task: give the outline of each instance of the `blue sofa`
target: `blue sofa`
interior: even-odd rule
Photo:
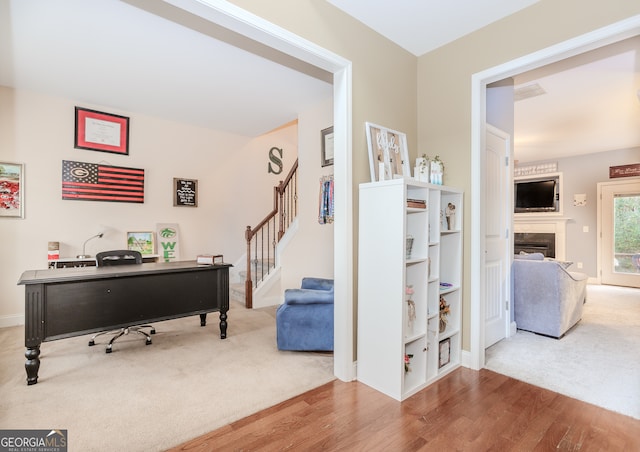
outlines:
[[[515,256],[512,267],[514,306],[515,321],[518,329],[524,330],[556,338],[560,338],[581,319],[586,298],[587,274],[567,271],[567,267],[572,263],[558,261],[546,258],[540,253],[534,253],[529,255]]]
[[[314,278],[308,277],[302,279],[301,289],[286,289],[284,295],[284,303],[276,310],[277,346],[279,350],[300,351],[333,351],[334,345],[334,281],[330,279]]]

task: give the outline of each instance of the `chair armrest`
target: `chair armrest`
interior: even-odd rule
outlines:
[[[285,300],[284,301],[285,304],[294,305],[329,304],[334,304],[334,293],[326,290],[302,289],[286,289],[284,295]]]
[[[334,279],[329,279],[310,277],[306,277],[302,279],[301,288],[304,289],[313,289],[318,290],[333,291],[334,287]]]

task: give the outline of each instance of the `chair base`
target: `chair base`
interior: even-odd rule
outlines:
[[[116,334],[111,339],[107,345],[105,352],[107,353],[111,353],[113,344],[117,339],[132,332],[145,336],[146,341],[144,345],[152,345],[152,340],[149,334],[155,334],[156,332],[155,328],[151,325],[140,325],[136,326],[130,326],[122,328],[116,331],[107,331],[98,333],[93,336],[90,340],[88,344],[90,346],[94,346],[96,337],[106,334]],[[144,328],[151,328],[150,332],[148,333],[142,330]]]

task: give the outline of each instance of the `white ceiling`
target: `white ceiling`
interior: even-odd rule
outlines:
[[[194,18],[159,0],[0,0],[0,84],[73,99],[81,106],[99,105],[117,111],[130,111],[249,136],[257,136],[296,119],[298,112],[332,96],[331,76],[281,56],[262,58],[246,39],[228,35],[222,28]],[[623,47],[608,46],[577,62],[565,62],[515,77],[516,88],[538,82],[548,94],[514,103],[516,157],[521,161],[542,160],[613,149],[640,146],[640,104],[636,95],[640,85],[640,42],[633,38]],[[387,0],[325,0],[355,17],[417,56],[531,5],[538,0],[434,0],[394,2]]]
[[[531,5],[538,2],[539,0],[414,0],[325,0],[332,4],[415,55],[420,56]]]
[[[544,95],[519,101],[514,104],[514,145],[516,158],[521,162],[544,160],[640,146],[640,103],[638,97],[640,86],[640,38],[636,38],[591,52],[514,78],[516,90],[537,82],[546,91]],[[465,0],[461,1],[439,0],[407,1],[371,0],[326,0],[410,52],[418,56],[450,42],[531,5],[538,0]]]
[[[136,112],[248,136],[257,136],[296,119],[299,111],[333,95],[331,84],[225,43],[208,35],[217,32],[214,26],[210,30],[200,23],[201,31],[197,31],[150,12],[154,11],[182,22],[186,20],[178,14],[176,9],[156,0],[55,0],[0,0],[0,85],[21,88],[76,100],[82,106],[99,105],[116,110]]]

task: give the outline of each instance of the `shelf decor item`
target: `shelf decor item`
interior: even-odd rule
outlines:
[[[414,294],[414,290],[412,285],[407,285],[405,292],[408,298],[407,301],[408,307],[407,316],[407,320],[408,332],[413,332],[413,326],[416,316],[415,302],[412,299],[412,295]]]
[[[414,178],[421,182],[430,182],[429,167],[429,161],[425,153],[422,157],[416,158],[416,162],[414,170]]]
[[[431,168],[430,181],[432,184],[441,185],[443,184],[444,164],[440,159],[440,158],[437,154],[431,162]]]
[[[412,249],[413,247],[414,238],[411,236],[407,236],[406,241],[406,258],[409,259],[411,258]]]
[[[450,313],[450,305],[446,304],[446,299],[442,296],[440,296],[439,307],[439,332],[442,333],[445,331],[447,324],[447,317]]]
[[[367,122],[365,125],[366,131],[369,154],[371,181],[373,182],[407,177],[411,176],[408,153],[406,134]]]
[[[413,359],[413,354],[405,354],[404,357],[404,367],[405,373],[407,373],[411,371],[410,365],[410,361],[412,357]]]
[[[445,210],[445,216],[446,220],[447,230],[454,230],[455,226],[455,219],[456,205],[451,202],[449,202]]]
[[[450,338],[442,340],[439,344],[439,368],[441,368],[448,364],[450,360],[451,345]]]

